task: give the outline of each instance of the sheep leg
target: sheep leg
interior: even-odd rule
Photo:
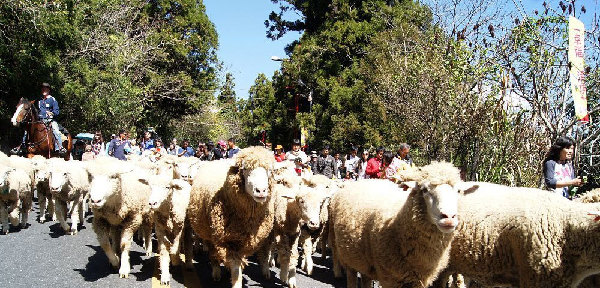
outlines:
[[[170,263],[170,254],[165,244],[164,235],[158,235],[158,229],[157,232],[158,244],[159,252],[159,256],[161,275],[161,285],[169,285],[170,279],[170,273],[169,269]]]
[[[291,288],[296,288],[297,286],[296,273],[296,268],[298,261],[299,255],[298,246],[299,238],[299,234],[296,234],[293,238],[292,244],[290,248],[291,248],[290,260],[288,263],[289,266],[288,271],[288,287]]]
[[[132,226],[134,225],[129,225],[124,228],[122,233],[120,242],[121,256],[121,265],[119,271],[120,278],[128,278],[131,269],[129,261],[129,252],[131,247],[131,243],[133,240],[133,236],[136,230]]]
[[[139,230],[138,231],[138,235],[141,233],[143,241],[143,247],[145,250],[146,256],[150,256],[149,257],[153,255],[152,248],[152,225],[149,221],[145,220],[144,220]]]
[[[78,209],[79,223],[82,224],[84,223],[85,219],[85,197],[81,197],[78,202]]]
[[[280,277],[279,277],[282,282],[286,284],[289,284],[289,280],[290,260],[291,256],[290,258],[291,251],[288,250],[290,249],[278,249],[278,256],[280,263]]]
[[[9,224],[7,207],[6,203],[4,201],[0,201],[0,217],[2,224],[2,231],[4,234],[8,234],[9,232]]]
[[[183,231],[183,229],[179,229],[179,231],[175,231],[175,236],[173,241],[169,250],[169,254],[173,256],[174,258],[173,265],[180,265],[180,258],[179,254],[180,250],[180,244],[181,238]]]
[[[47,199],[45,194],[38,191],[38,197],[40,213],[39,221],[40,223],[44,223],[46,220],[46,215]]]
[[[347,267],[346,271],[347,283],[347,288],[357,288],[357,271],[351,268]]]
[[[313,267],[312,253],[313,249],[313,245],[311,237],[307,237],[303,239],[302,247],[303,249],[303,255],[301,263],[301,266],[304,271],[306,271],[307,275],[312,275]]]
[[[18,201],[13,202],[9,205],[8,212],[8,217],[12,226],[16,226],[15,227],[19,225],[20,215],[20,208],[19,210],[21,200],[16,200]]]
[[[82,210],[81,203],[81,201],[80,201],[74,200],[76,201],[72,201],[71,207],[72,206],[70,218],[71,218],[71,222],[70,235],[76,235],[78,231],[78,222],[81,218],[79,215]]]
[[[32,207],[32,203],[31,199],[26,199],[22,201],[21,216],[21,228],[26,228],[27,226],[29,213]]]
[[[48,212],[51,216],[52,221],[57,221],[56,208],[54,196],[53,198],[52,195],[48,193],[46,197],[47,197],[48,201],[48,209],[47,207]]]
[[[65,201],[59,200],[57,198],[56,205],[56,211],[59,223],[63,230],[68,233],[70,229],[66,222],[67,204]]]
[[[270,270],[270,260],[272,251],[272,246],[270,241],[267,241],[259,250],[257,253],[258,259],[259,264],[261,269],[261,273],[265,279],[270,279],[271,275]]]
[[[373,280],[365,275],[362,275],[361,273],[361,279],[360,284],[361,282],[361,288],[373,288]]]
[[[104,220],[94,216],[93,221],[93,228],[97,235],[97,238],[101,247],[104,251],[112,267],[115,269],[119,266],[119,259],[115,252],[111,243],[111,235],[115,229],[110,227],[110,224]]]
[[[231,279],[232,287],[233,288],[242,288],[242,261],[240,260],[234,260],[230,262]]]
[[[185,266],[187,270],[191,270],[193,269],[194,247],[192,230],[189,225],[188,221],[186,220],[184,228],[184,246],[185,262]]]

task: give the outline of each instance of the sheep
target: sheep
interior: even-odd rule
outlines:
[[[319,225],[312,228],[305,224],[301,228],[299,242],[302,246],[302,257],[300,266],[308,275],[312,275],[313,265],[312,254],[316,251],[317,244],[321,243],[321,253],[324,260],[326,256],[326,248],[327,236],[326,225],[328,221],[328,209],[330,197],[332,195],[340,188],[336,182],[322,175],[315,175],[308,180],[308,185],[312,187],[319,187],[328,191],[329,196],[323,199],[319,208]]]
[[[28,216],[32,206],[32,202],[33,198],[31,184],[31,179],[28,173],[21,169],[4,166],[0,166],[0,217],[2,224],[2,229],[4,234],[9,234],[9,219],[13,226],[19,225],[19,216],[20,218],[20,224],[21,228],[26,228],[28,221]]]
[[[184,226],[186,214],[189,202],[191,188],[190,184],[183,180],[164,177],[153,177],[149,179],[139,179],[144,183],[151,186],[152,191],[149,198],[150,209],[154,211],[156,237],[158,241],[159,258],[161,273],[161,285],[169,285],[170,279],[169,267],[171,256],[175,264],[179,262],[179,246]],[[191,258],[186,260],[188,267],[193,264]]]
[[[450,164],[443,162],[435,162],[419,169],[419,178],[416,186],[408,192],[404,192],[398,185],[386,180],[372,179],[349,183],[332,197],[329,208],[329,243],[332,249],[335,277],[341,277],[340,265],[346,269],[347,279],[347,287],[356,287],[356,272],[360,272],[364,288],[372,285],[372,280],[379,280],[382,287],[426,287],[434,281],[441,270],[447,265],[453,233],[458,223],[457,203],[459,196],[457,187],[460,182],[459,170]]]
[[[175,161],[174,164],[175,172],[177,176],[175,177],[183,179],[187,181],[192,185],[192,181],[197,174],[198,169],[204,162],[194,157],[182,157]]]
[[[450,262],[445,274],[461,273],[467,279],[472,280],[483,286],[524,287],[576,287],[588,276],[600,273],[600,249],[595,244],[600,236],[600,228],[592,216],[587,215],[589,211],[599,210],[599,204],[576,203],[544,190],[510,187],[487,183],[478,183],[479,188],[461,197],[459,207],[461,222],[457,228],[450,255]]]
[[[274,199],[271,194],[273,182],[269,175],[274,163],[274,158],[271,151],[261,147],[250,147],[241,150],[234,161],[215,161],[209,162],[199,167],[198,173],[193,182],[187,218],[194,232],[208,246],[211,262],[213,279],[219,282],[221,273],[219,263],[224,262],[231,271],[231,283],[234,288],[240,288],[242,284],[242,277],[241,270],[246,257],[253,254],[257,249],[263,246],[269,237],[274,223]],[[186,258],[191,257],[191,250],[186,248]]]
[[[128,278],[130,273],[129,252],[134,233],[140,228],[144,233],[144,245],[147,255],[152,255],[152,248],[150,239],[152,216],[148,203],[151,190],[150,186],[142,183],[139,179],[148,179],[149,175],[135,169],[133,165],[105,157],[101,157],[89,162],[88,171],[92,178],[89,191],[91,206],[94,215],[92,224],[100,245],[107,256],[111,265],[115,268],[119,267],[120,262],[119,274],[120,278]],[[116,255],[120,250],[120,258]]]
[[[51,218],[54,222],[57,219],[54,207],[54,201],[50,189],[48,164],[46,158],[41,157],[37,158],[40,155],[37,155],[32,158],[33,169],[34,173],[34,182],[33,184],[37,193],[40,211],[39,212],[39,222],[43,224],[46,220],[46,209],[50,216],[51,214]]]
[[[63,230],[71,235],[76,235],[78,231],[78,224],[84,222],[84,212],[83,205],[90,186],[89,175],[84,167],[75,162],[69,164],[61,158],[51,158],[48,163],[49,177],[49,185],[52,196],[55,203],[57,218]],[[71,227],[69,228],[66,221],[68,215],[71,219]],[[68,209],[70,206],[70,212]]]
[[[280,280],[290,287],[296,287],[296,268],[298,257],[298,242],[302,225],[305,224],[312,228],[318,227],[319,221],[319,209],[324,199],[330,197],[327,190],[323,187],[308,187],[309,181],[298,177],[293,166],[277,169],[274,173],[274,179],[277,184],[274,188],[274,195],[277,197],[275,201],[275,222],[270,241],[259,252],[259,260],[263,274],[267,280],[270,276],[269,267],[273,248],[277,249],[281,269],[280,272]],[[299,191],[295,193],[290,193],[290,191]],[[301,186],[301,180],[305,182]]]

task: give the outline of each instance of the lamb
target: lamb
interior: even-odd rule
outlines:
[[[447,266],[453,233],[458,224],[457,204],[459,196],[457,187],[460,182],[459,170],[450,164],[443,162],[435,162],[419,169],[420,176],[415,187],[408,192],[403,191],[399,186],[387,180],[371,179],[347,184],[332,197],[329,208],[329,239],[333,254],[335,277],[341,277],[340,265],[346,269],[348,287],[356,287],[356,272],[360,272],[363,283],[362,287],[370,287],[372,280],[379,280],[382,287],[428,287],[436,278],[439,272]]]
[[[308,184],[312,187],[319,187],[328,191],[329,197],[322,199],[319,210],[319,225],[313,225],[313,229],[306,224],[301,227],[301,232],[299,242],[302,246],[302,250],[301,267],[308,275],[312,275],[313,265],[312,255],[315,251],[318,244],[321,244],[321,253],[324,260],[326,256],[326,249],[327,235],[326,226],[328,222],[328,209],[330,198],[337,190],[339,188],[338,183],[322,175],[314,175],[310,180]]]
[[[4,234],[9,234],[9,219],[13,226],[19,225],[19,216],[20,218],[20,224],[21,228],[26,228],[28,221],[28,216],[32,206],[33,194],[32,196],[31,179],[29,174],[21,169],[3,166],[0,166],[0,217],[2,224],[2,229]]]
[[[587,276],[600,273],[600,250],[596,244],[600,235],[600,227],[593,217],[586,214],[590,211],[598,210],[600,205],[573,202],[547,191],[530,188],[518,188],[479,182],[479,188],[460,199],[459,211],[463,217],[457,229],[450,256],[450,262],[446,274],[459,273],[483,286],[524,287],[577,287]]]
[[[274,172],[274,179],[278,184],[275,188],[276,201],[275,204],[275,222],[272,234],[271,239],[266,246],[262,248],[259,254],[259,261],[261,265],[263,275],[267,278],[271,278],[269,268],[271,255],[273,248],[277,248],[280,265],[280,280],[285,283],[290,287],[296,287],[296,268],[298,257],[298,243],[301,225],[305,224],[312,228],[318,227],[320,207],[325,198],[331,197],[327,190],[322,187],[308,187],[309,181],[304,179],[304,185],[300,185],[302,178],[298,177],[293,166],[280,168]],[[290,195],[289,190],[299,190],[295,196]]]
[[[152,221],[152,214],[148,205],[151,187],[142,183],[139,179],[148,179],[150,175],[137,170],[130,164],[106,157],[102,157],[91,161],[88,170],[92,177],[89,194],[93,215],[93,228],[97,235],[98,240],[113,267],[117,268],[120,262],[119,274],[120,278],[128,278],[130,273],[129,252],[134,233],[141,228],[145,238],[145,247],[147,255],[151,255],[152,251],[150,237]],[[120,250],[120,260],[117,254]]]
[[[46,210],[51,215],[51,219],[54,221],[57,219],[54,207],[54,201],[50,190],[49,175],[48,164],[46,158],[37,155],[32,158],[33,169],[34,173],[34,182],[33,184],[36,190],[39,204],[39,216],[39,222],[43,224],[46,220]]]
[[[231,283],[234,288],[242,288],[242,277],[241,270],[247,256],[251,255],[265,244],[271,232],[274,222],[274,198],[271,193],[273,182],[269,177],[274,164],[274,158],[271,151],[261,147],[251,147],[240,150],[234,162],[228,161],[215,161],[206,163],[199,168],[198,173],[193,182],[188,213],[189,223],[198,237],[208,246],[211,262],[213,279],[217,281],[221,278],[219,263],[224,262],[231,271]],[[191,257],[191,250],[186,248],[186,257]]]
[[[75,162],[67,164],[62,158],[51,158],[48,163],[49,175],[49,185],[52,196],[55,203],[57,218],[63,230],[71,235],[76,235],[78,231],[78,224],[84,222],[84,211],[83,207],[84,201],[88,193],[90,183],[88,174],[85,168],[78,164],[81,162]],[[66,218],[69,215],[71,219],[71,227],[67,226]],[[67,208],[71,207],[70,212]]]
[[[149,184],[152,190],[149,199],[150,208],[154,211],[156,238],[157,236],[161,274],[161,285],[169,285],[170,279],[169,267],[170,263],[170,257],[173,259],[174,263],[178,263],[179,257],[179,246],[184,226],[186,214],[189,202],[191,188],[190,184],[183,180],[179,179],[171,179],[167,177],[153,177],[149,179],[141,179],[142,183]],[[193,264],[191,258],[186,260],[188,267]]]

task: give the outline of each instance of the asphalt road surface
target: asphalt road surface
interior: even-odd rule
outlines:
[[[65,235],[57,222],[48,221],[42,224],[37,221],[40,214],[35,200],[34,209],[30,214],[29,227],[25,229],[11,228],[9,235],[0,235],[0,287],[5,288],[28,287],[145,287],[160,287],[160,275],[157,256],[146,257],[140,242],[133,244],[130,254],[131,272],[129,279],[119,279],[118,271],[113,270],[99,245],[91,225],[92,215],[88,214],[78,234],[74,236]],[[172,278],[170,287],[230,287],[228,272],[223,273],[223,280],[217,283],[212,281],[207,258],[200,253],[194,258],[195,269],[190,272],[175,266],[171,268]],[[312,277],[308,277],[302,270],[298,269],[298,287],[346,287],[342,280],[334,280],[330,259],[323,261],[318,257],[314,257],[315,265]],[[244,287],[285,287],[278,279],[278,269],[272,267],[271,280],[264,280],[255,259],[251,258],[248,265],[244,270]]]

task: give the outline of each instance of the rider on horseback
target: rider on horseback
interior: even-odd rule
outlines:
[[[47,83],[42,83],[41,88],[41,98],[38,102],[39,117],[46,125],[50,125],[52,129],[54,136],[54,145],[55,151],[61,153],[65,153],[66,151],[62,146],[62,135],[59,129],[59,125],[53,118],[59,115],[59,108],[57,100],[52,96],[50,94],[51,86]],[[19,148],[26,147],[25,145],[27,137],[27,130],[24,136],[20,147],[13,149],[14,150],[18,150]]]

